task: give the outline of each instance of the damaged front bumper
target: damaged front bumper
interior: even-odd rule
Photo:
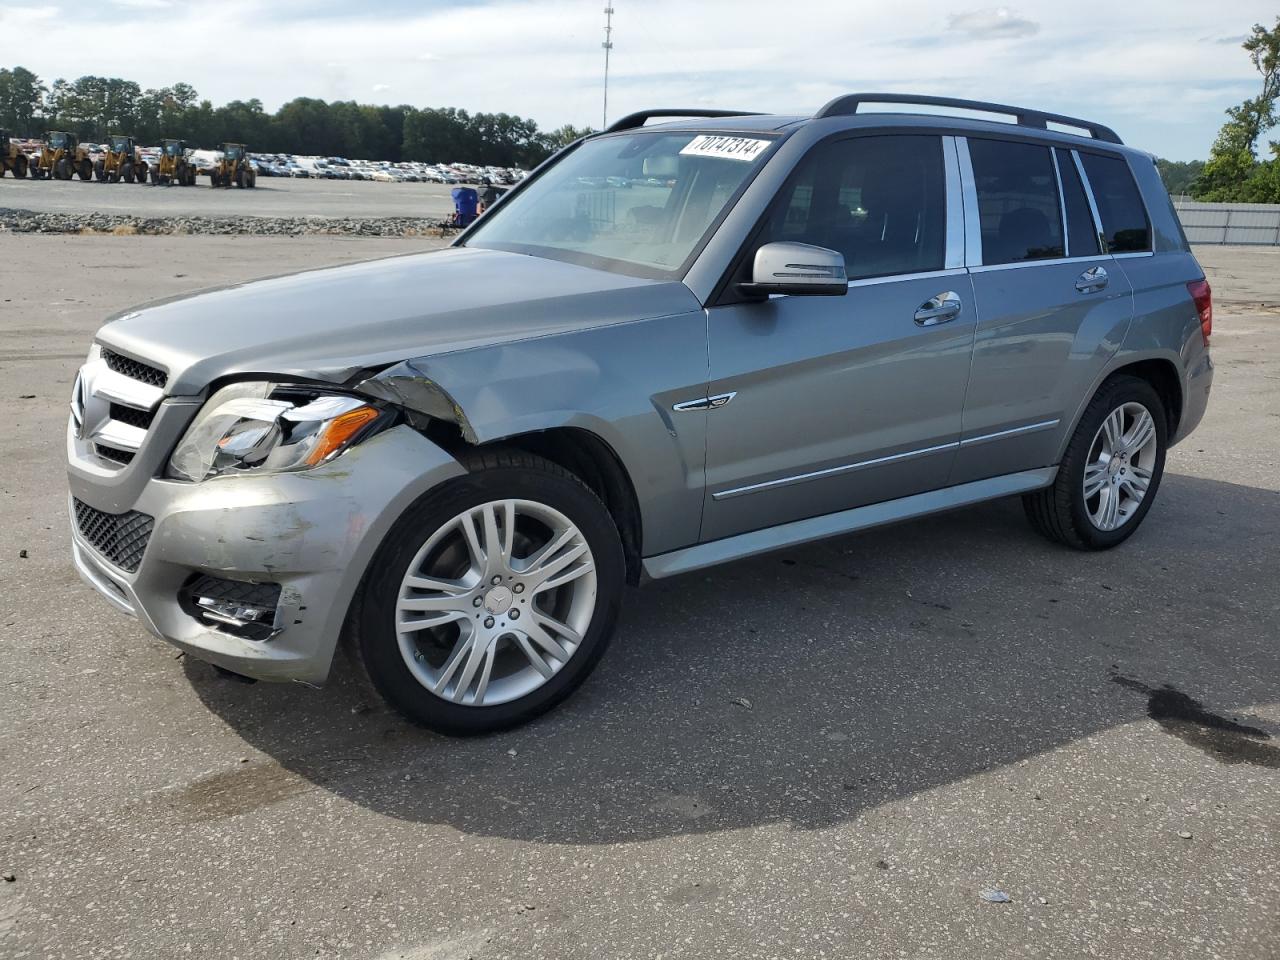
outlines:
[[[69,437],[73,557],[79,575],[117,608],[138,618],[148,630],[198,658],[252,678],[320,683],[326,679],[351,600],[372,557],[391,526],[413,501],[443,481],[465,473],[456,460],[410,427],[401,424],[373,437],[324,465],[301,472],[256,476],[250,473],[193,483],[149,477],[131,504],[120,503],[119,489],[102,483],[102,470],[77,460],[75,442]]]

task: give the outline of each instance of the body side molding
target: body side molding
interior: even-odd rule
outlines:
[[[644,559],[644,573],[655,580],[778,549],[961,507],[984,501],[1040,489],[1053,483],[1058,469],[1056,465],[986,479],[789,523],[684,548]]]

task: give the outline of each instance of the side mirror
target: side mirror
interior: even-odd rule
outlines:
[[[844,256],[836,251],[808,244],[789,242],[774,242],[763,245],[756,251],[751,282],[738,284],[738,291],[749,297],[762,300],[772,294],[838,296],[847,294],[848,284]]]

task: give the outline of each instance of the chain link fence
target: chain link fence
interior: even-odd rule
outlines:
[[[1176,196],[1174,205],[1189,241],[1194,244],[1225,244],[1280,245],[1280,204],[1220,203],[1197,202],[1186,196]]]

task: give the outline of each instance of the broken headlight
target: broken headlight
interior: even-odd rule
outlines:
[[[311,388],[262,382],[236,383],[219,390],[207,402],[178,445],[169,462],[167,476],[178,480],[199,481],[222,475],[248,471],[272,473],[305,470],[331,460],[368,433],[373,424],[384,415],[379,409],[357,397],[323,392]]]

